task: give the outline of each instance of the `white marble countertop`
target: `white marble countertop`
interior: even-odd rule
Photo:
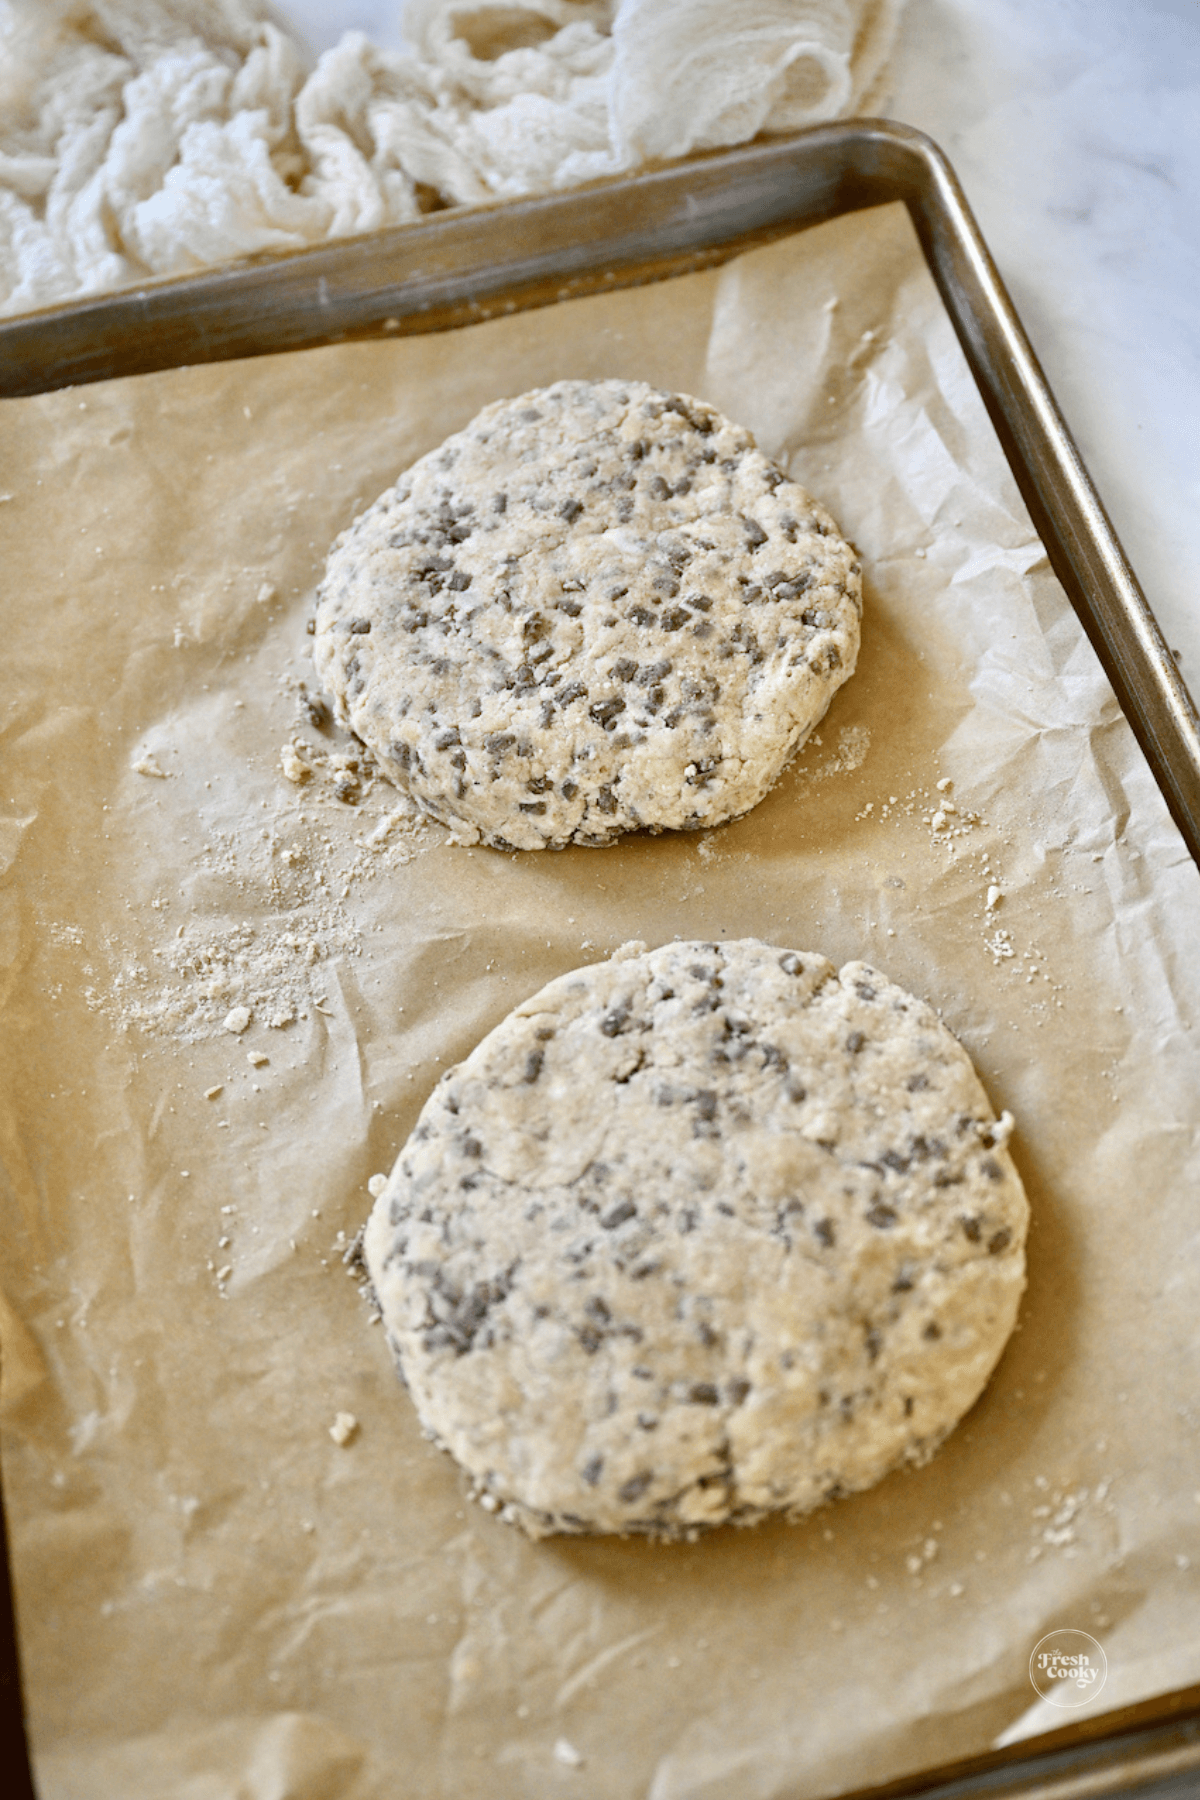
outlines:
[[[1200,0],[909,0],[892,69],[889,115],[924,129],[943,147],[957,171],[1038,355],[1146,593],[1195,697],[1200,690]],[[318,52],[353,27],[386,45],[399,46],[399,0],[280,0]]]
[[[1064,414],[1194,696],[1200,695],[1200,8],[1197,0],[911,0],[894,68],[892,114],[931,133],[951,158]]]

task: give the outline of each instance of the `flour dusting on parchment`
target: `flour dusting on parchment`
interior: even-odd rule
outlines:
[[[324,1008],[337,962],[362,955],[367,924],[363,903],[368,891],[443,839],[444,833],[381,777],[368,751],[334,732],[301,683],[283,682],[296,702],[301,722],[282,745],[267,811],[246,804],[206,826],[188,864],[189,884],[210,899],[204,908],[163,885],[136,912],[138,947],[113,933],[90,949],[88,1003],[119,1027],[191,1041],[245,1030],[248,1024],[282,1030]],[[82,943],[81,934],[69,924],[57,924],[50,933],[57,942]]]

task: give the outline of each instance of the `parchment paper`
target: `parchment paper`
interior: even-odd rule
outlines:
[[[1200,1679],[1200,1460],[1197,1456],[1197,876],[1029,524],[900,209],[843,219],[708,274],[437,336],[170,373],[5,404],[0,481],[6,640],[2,912],[4,1470],[30,1721],[43,1800],[366,1800],[370,1797],[784,1800],[881,1781],[1078,1717],[1036,1700],[1026,1664],[1044,1632],[1075,1626],[1104,1644],[1110,1673],[1094,1712]],[[1013,1146],[1035,1209],[1022,1323],[984,1398],[932,1463],[794,1525],[725,1531],[691,1546],[523,1538],[466,1501],[454,1466],[426,1443],[342,1255],[437,1075],[540,983],[631,938],[658,941],[745,935],[871,961],[939,1007],[1018,1126]],[[492,398],[564,376],[613,374],[695,392],[731,413],[829,505],[864,556],[867,604],[861,665],[799,761],[751,817],[718,831],[527,856],[453,848],[298,711],[313,591],[330,539],[407,464]],[[359,1421],[344,1447],[328,1434],[339,1411]]]

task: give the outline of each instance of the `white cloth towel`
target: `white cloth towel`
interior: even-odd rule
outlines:
[[[382,50],[350,31],[314,65],[276,7],[252,0],[0,0],[0,314],[23,311],[73,296],[406,221],[434,208],[560,188],[662,159],[868,109],[878,92],[904,0],[411,0],[403,17],[410,54]]]

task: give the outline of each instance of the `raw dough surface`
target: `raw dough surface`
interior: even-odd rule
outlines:
[[[438,1084],[375,1206],[365,1234],[365,1256],[391,1345],[424,1425],[469,1473],[481,1500],[534,1534],[616,1531],[670,1537],[779,1512],[798,1517],[830,1497],[868,1487],[900,1463],[924,1461],[980,1394],[1013,1327],[1024,1282],[1025,1192],[1004,1144],[1012,1119],[997,1121],[966,1053],[930,1010],[863,962],[836,971],[825,958],[748,941],[627,947],[609,962],[563,975],[517,1009]]]
[[[860,564],[826,512],[757,450],[751,435],[698,400],[612,380],[564,382],[486,407],[469,426],[416,464],[340,537],[331,553],[316,617],[315,661],[342,721],[368,744],[392,778],[463,840],[516,849],[605,842],[629,829],[706,828],[740,815],[762,799],[855,667],[861,608]]]

